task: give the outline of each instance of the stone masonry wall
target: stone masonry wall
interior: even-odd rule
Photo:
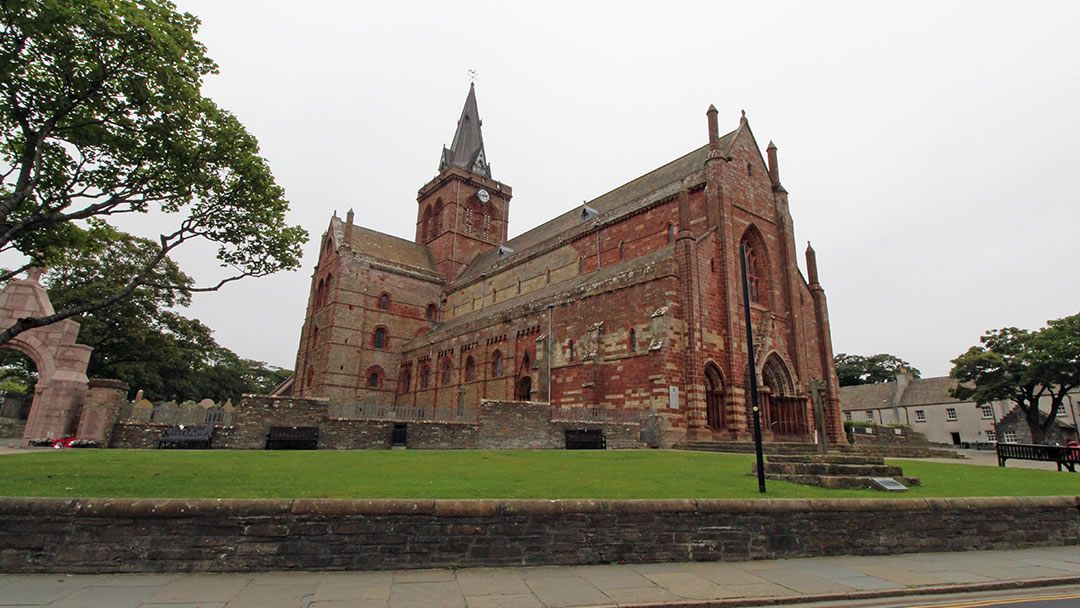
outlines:
[[[388,569],[682,561],[730,561],[818,556],[890,554],[909,552],[1003,549],[1080,544],[1078,497],[1028,498],[743,500],[706,499],[615,501],[581,500],[237,500],[0,498],[0,570],[7,572],[128,572]]]

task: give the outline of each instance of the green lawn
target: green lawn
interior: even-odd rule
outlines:
[[[134,451],[114,449],[49,451],[0,456],[0,496],[128,497],[347,498],[586,498],[609,499],[669,498],[759,498],[756,479],[748,475],[754,456],[650,450],[608,451]],[[871,490],[831,490],[770,481],[766,498],[847,497],[922,497],[1080,495],[1080,474],[897,460],[907,475],[921,477],[924,485],[902,494],[888,494]]]

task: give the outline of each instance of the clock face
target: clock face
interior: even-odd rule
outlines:
[[[477,199],[482,203],[488,203],[490,199],[490,194],[484,189],[481,189],[476,192]]]

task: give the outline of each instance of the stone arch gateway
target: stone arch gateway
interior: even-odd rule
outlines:
[[[81,325],[73,320],[68,319],[23,332],[1,347],[16,350],[28,356],[37,368],[39,377],[21,446],[26,448],[30,439],[45,438],[59,438],[73,431],[87,394],[88,382],[86,371],[92,347],[75,343]],[[0,329],[12,326],[18,318],[43,316],[55,313],[45,290],[39,282],[41,269],[31,268],[27,279],[10,281],[0,292]]]

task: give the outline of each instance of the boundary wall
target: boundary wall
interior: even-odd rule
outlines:
[[[0,571],[82,573],[191,571],[367,570],[454,567],[564,565],[620,562],[727,561],[842,555],[872,555],[914,552],[1006,549],[1080,544],[1080,497],[1015,498],[714,500],[710,499],[605,501],[597,500],[357,500],[323,499],[261,500],[230,499],[168,500],[132,499],[0,498]]]

